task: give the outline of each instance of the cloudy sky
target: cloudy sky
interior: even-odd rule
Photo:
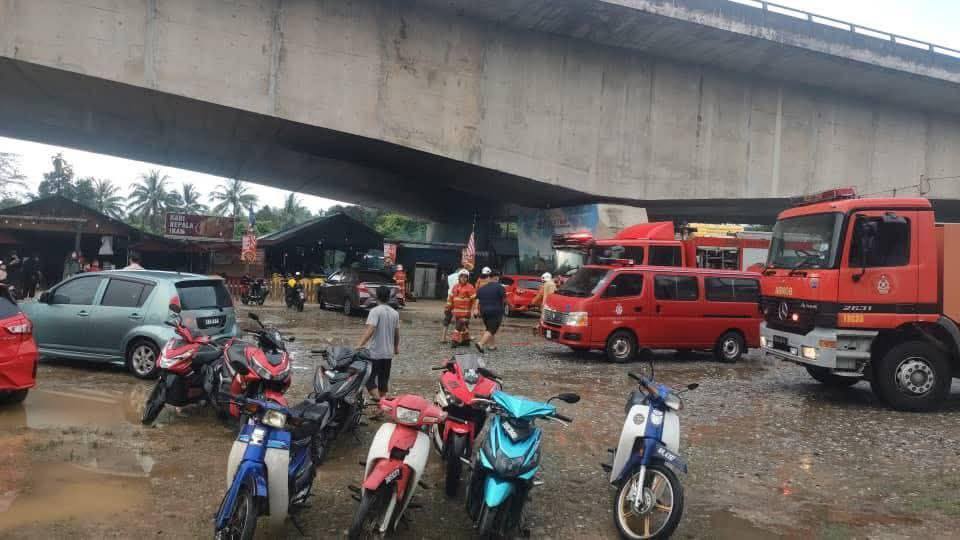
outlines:
[[[886,31],[960,50],[960,32],[956,32],[956,24],[960,19],[960,0],[776,0],[776,3]],[[128,185],[149,169],[156,168],[171,177],[177,185],[184,182],[194,183],[203,191],[208,192],[225,179],[199,173],[113,157],[0,137],[0,152],[12,152],[21,155],[21,167],[34,191],[43,174],[51,169],[51,156],[61,151],[72,165],[77,177],[90,176],[110,179],[119,184]],[[253,190],[258,196],[261,204],[280,205],[287,193],[268,187],[252,185]],[[331,205],[337,201],[304,195],[302,199],[313,212]],[[757,4],[751,0],[742,0],[740,3]]]

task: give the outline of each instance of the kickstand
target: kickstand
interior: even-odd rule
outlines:
[[[289,517],[292,524],[294,525],[295,529],[299,532],[301,536],[306,537],[307,537],[306,533],[302,527],[299,523],[297,517],[294,515],[290,515]]]

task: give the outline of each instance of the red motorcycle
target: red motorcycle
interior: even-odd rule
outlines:
[[[208,402],[221,412],[226,410],[227,403],[220,398],[218,380],[223,376],[225,368],[223,358],[224,349],[231,342],[233,338],[223,338],[213,341],[208,335],[194,336],[184,324],[180,316],[181,306],[175,301],[168,306],[173,315],[165,324],[174,327],[176,335],[163,348],[159,362],[159,379],[147,399],[141,420],[144,425],[152,424],[166,404],[180,407],[203,401]]]
[[[225,359],[224,366],[227,377],[224,378],[225,393],[234,396],[242,396],[265,399],[287,407],[287,402],[284,395],[291,383],[291,359],[284,342],[294,342],[294,337],[285,337],[274,326],[266,327],[255,313],[249,313],[248,317],[259,323],[260,329],[251,332],[257,339],[256,345],[233,339],[225,349]],[[238,404],[230,402],[229,409],[231,416],[240,417],[240,410]]]
[[[443,371],[439,384],[440,388],[435,401],[447,414],[444,422],[433,427],[433,438],[435,446],[445,461],[445,491],[448,496],[456,497],[459,487],[464,459],[470,461],[475,438],[483,427],[486,419],[485,406],[473,403],[476,398],[490,399],[491,395],[500,389],[501,381],[497,375],[484,367],[482,357],[475,354],[460,354],[431,369]]]
[[[382,411],[388,415],[390,421],[383,423],[377,432],[370,447],[365,465],[365,473],[362,489],[350,487],[359,493],[360,505],[355,513],[348,535],[349,539],[378,537],[394,529],[408,506],[416,488],[422,477],[430,452],[429,436],[423,430],[444,420],[444,412],[439,408],[418,395],[403,395],[392,399],[382,398],[379,404]]]

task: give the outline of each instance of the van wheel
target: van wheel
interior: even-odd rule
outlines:
[[[635,336],[630,332],[626,330],[618,330],[611,334],[607,339],[605,352],[609,361],[616,363],[625,363],[631,361],[635,358],[638,348]]]
[[[159,349],[152,341],[145,339],[140,339],[133,342],[128,348],[126,358],[126,363],[127,367],[137,378],[146,379],[150,379],[155,377],[158,371]]]
[[[739,332],[733,331],[728,331],[721,336],[716,345],[714,351],[714,355],[717,360],[724,363],[735,363],[741,358],[746,349],[745,340]]]
[[[896,410],[918,412],[931,411],[940,407],[949,392],[953,380],[948,360],[939,350],[930,344],[922,341],[909,341],[892,348],[875,364],[871,385],[878,397]]]

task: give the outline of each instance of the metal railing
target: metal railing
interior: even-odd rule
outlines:
[[[869,36],[896,44],[908,46],[934,53],[960,58],[960,50],[939,45],[848,22],[824,16],[763,0],[727,0],[734,3],[760,9],[769,12],[788,16],[813,23],[849,31],[856,34]]]

